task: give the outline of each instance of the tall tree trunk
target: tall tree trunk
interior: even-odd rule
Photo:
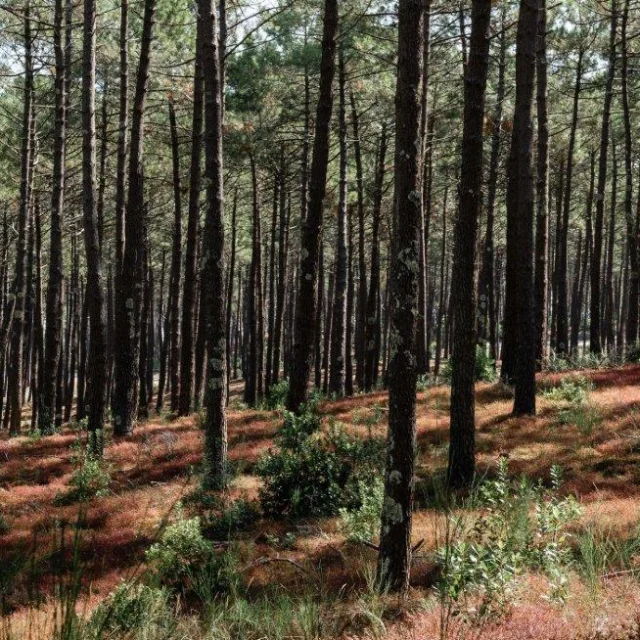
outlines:
[[[539,0],[540,4],[539,8],[537,29],[536,66],[537,146],[536,195],[535,282],[534,280],[536,360],[540,369],[547,354],[547,301],[548,279],[548,244],[549,222],[548,208],[549,194],[549,133],[547,91],[547,48],[546,43],[547,17],[546,0]],[[570,162],[573,156],[573,148],[570,143]]]
[[[629,266],[630,267],[627,315],[625,336],[627,345],[634,345],[638,338],[638,327],[640,296],[640,263],[638,254],[640,229],[638,223],[633,214],[633,182],[632,165],[633,159],[632,134],[628,82],[628,43],[627,34],[630,0],[625,0],[622,16],[621,33],[621,83],[624,135],[625,196],[624,203],[625,218],[627,234],[627,247]]]
[[[56,375],[62,337],[62,319],[59,313],[63,282],[62,225],[64,210],[65,160],[66,150],[66,74],[63,44],[64,12],[63,0],[55,0],[54,19],[55,87],[55,113],[51,212],[50,225],[50,240],[46,312],[44,357],[42,377],[42,385],[39,392],[39,430],[44,435],[50,434],[54,431],[55,409]]]
[[[602,353],[601,316],[601,287],[602,249],[605,195],[608,163],[608,149],[610,133],[610,115],[613,96],[613,88],[617,50],[617,20],[618,16],[616,0],[611,0],[611,19],[607,76],[605,88],[605,96],[602,117],[600,148],[596,197],[596,212],[594,230],[593,249],[591,257],[591,294],[590,317],[590,352],[597,354]]]
[[[339,107],[338,111],[340,156],[339,165],[339,197],[335,256],[335,284],[333,301],[329,392],[339,396],[344,394],[345,360],[345,332],[347,281],[348,277],[347,268],[346,222],[347,214],[347,140],[345,78],[344,59],[340,49],[339,58]]]
[[[355,332],[356,381],[359,389],[363,389],[365,384],[365,363],[366,345],[365,341],[366,329],[367,291],[365,225],[364,180],[359,119],[354,93],[350,90],[351,118],[353,133],[353,145],[356,170],[357,212],[358,230],[358,279]]]
[[[534,92],[534,81],[536,61],[536,42],[538,15],[538,2],[533,0],[521,0],[516,39],[516,96],[507,189],[507,285],[505,310],[509,311],[510,321],[512,358],[514,363],[515,387],[514,414],[535,414],[535,342],[530,338],[535,332],[533,259],[534,255],[533,220],[533,181],[531,165],[532,155],[532,119],[531,114]]]
[[[96,0],[84,0],[83,65],[82,119],[83,131],[83,221],[87,271],[87,291],[88,301],[87,308],[90,319],[90,344],[87,367],[88,374],[87,405],[87,428],[90,435],[89,449],[93,455],[101,456],[103,444],[102,431],[104,427],[106,396],[107,370],[106,353],[106,327],[104,313],[104,291],[96,196],[96,177],[95,148],[96,137],[95,104]]]
[[[225,410],[226,398],[226,356],[224,280],[224,222],[222,132],[222,80],[220,72],[216,10],[211,0],[199,0],[199,12],[202,23],[203,45],[202,49],[205,80],[205,133],[204,138],[206,163],[205,167],[207,208],[203,241],[203,272],[205,285],[201,291],[205,299],[203,309],[206,315],[207,371],[205,438],[204,460],[205,464],[203,483],[206,488],[223,489],[227,483],[227,427]]]
[[[472,16],[472,28],[468,62],[465,68],[465,82],[461,172],[459,187],[458,214],[455,226],[451,289],[452,287],[451,309],[453,328],[449,461],[447,475],[448,486],[453,489],[469,486],[473,481],[475,470],[475,374],[476,352],[476,288],[474,280],[478,221],[482,204],[483,148],[483,127],[489,53],[488,33],[491,14],[491,0],[474,1]]]
[[[384,495],[377,572],[377,583],[380,589],[404,592],[408,589],[411,560],[411,531],[414,489],[414,465],[416,445],[416,335],[418,310],[420,225],[421,209],[420,184],[420,145],[416,144],[420,131],[420,108],[421,54],[423,43],[423,0],[400,0],[398,7],[398,69],[396,91],[395,204],[392,246],[393,256],[391,271],[391,349],[388,375],[389,389],[389,418]]]
[[[275,299],[276,277],[275,271],[276,265],[276,236],[278,217],[278,212],[280,201],[280,193],[284,188],[284,184],[281,184],[281,177],[280,172],[277,168],[274,173],[274,182],[272,212],[270,231],[269,264],[268,283],[268,294],[267,307],[268,311],[267,330],[267,351],[265,371],[265,395],[268,395],[272,374],[273,346],[275,323]],[[280,157],[281,155],[280,167],[283,163],[284,151],[281,145]]]
[[[366,352],[365,375],[365,390],[370,391],[376,382],[380,347],[379,343],[381,327],[380,308],[379,300],[380,296],[380,228],[387,142],[386,123],[383,124],[378,147],[378,152],[373,199],[371,255],[371,272],[367,302],[367,316],[365,336]]]
[[[25,301],[25,281],[26,235],[31,195],[32,169],[32,129],[34,125],[31,13],[30,0],[27,0],[24,12],[23,33],[25,57],[25,76],[23,92],[22,138],[21,145],[21,170],[18,233],[15,258],[13,294],[16,301],[13,321],[9,373],[8,371],[9,394],[7,410],[10,410],[10,435],[18,435],[21,427],[22,391],[23,344]]]
[[[185,256],[185,273],[182,306],[182,333],[180,368],[180,394],[178,415],[188,415],[192,408],[194,380],[194,346],[196,304],[198,228],[200,211],[199,206],[201,179],[201,154],[202,142],[204,78],[202,64],[202,25],[199,20],[197,28],[193,99],[192,133],[187,234]]]
[[[178,410],[180,387],[180,304],[182,249],[182,206],[179,146],[175,110],[172,98],[169,102],[169,111],[171,138],[174,202],[174,217],[171,270],[172,304],[171,310],[170,363],[171,389],[171,412],[175,414]]]
[[[236,189],[234,194],[231,223],[231,251],[227,281],[226,310],[226,338],[227,360],[227,378],[226,382],[227,388],[227,396],[226,401],[229,402],[230,388],[230,383],[232,376],[231,341],[232,318],[234,283],[236,263],[237,243],[236,239],[237,235],[237,202],[238,198]],[[242,291],[238,288],[238,297]]]
[[[286,292],[288,252],[289,244],[288,239],[291,210],[290,205],[290,197],[287,202],[287,195],[284,188],[286,183],[286,169],[284,163],[284,157],[282,157],[281,174],[282,189],[280,195],[279,229],[278,238],[278,280],[274,329],[274,347],[272,369],[272,382],[275,383],[279,380],[284,315]]]
[[[480,336],[489,342],[491,357],[497,361],[497,339],[495,291],[494,283],[495,271],[495,244],[494,240],[495,214],[495,207],[502,136],[502,126],[505,86],[506,52],[506,10],[503,5],[501,13],[500,51],[498,65],[498,75],[496,93],[496,101],[493,114],[493,129],[491,141],[486,210],[486,228],[483,249],[479,291],[480,305]]]
[[[336,38],[338,23],[338,9],[337,0],[325,0],[320,79],[320,89],[316,117],[316,133],[314,141],[310,182],[310,195],[302,232],[299,277],[295,324],[295,332],[289,392],[287,399],[288,410],[298,411],[301,405],[306,399],[316,331],[316,316],[319,252],[322,234],[323,212],[328,164],[331,117],[333,104],[333,82],[335,71]]]
[[[113,402],[114,420],[114,434],[120,437],[131,434],[136,413],[140,341],[141,283],[144,277],[144,266],[142,262],[145,222],[145,213],[143,187],[143,169],[142,165],[145,109],[148,91],[150,58],[156,0],[145,0],[141,49],[136,84],[131,132],[131,140],[128,182],[128,196],[125,225],[125,243],[119,293],[116,305],[116,338],[118,346],[115,362],[115,389]]]

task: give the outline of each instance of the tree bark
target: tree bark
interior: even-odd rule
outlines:
[[[297,412],[306,399],[316,330],[316,316],[319,252],[322,235],[323,212],[328,164],[331,117],[333,104],[333,82],[335,71],[336,38],[338,23],[338,11],[337,0],[325,0],[320,80],[320,88],[316,116],[316,132],[313,148],[309,200],[302,231],[298,294],[296,307],[295,330],[289,392],[287,399],[287,409]]]
[[[145,0],[142,39],[136,85],[131,133],[130,157],[128,179],[128,193],[125,226],[125,243],[119,293],[116,302],[116,339],[118,346],[115,361],[115,389],[113,401],[114,421],[114,436],[124,436],[131,434],[136,413],[139,371],[141,290],[140,284],[144,278],[144,267],[142,260],[146,211],[144,206],[142,157],[143,151],[145,109],[148,91],[150,58],[156,0]]]
[[[447,475],[448,486],[452,489],[470,486],[475,475],[475,374],[476,352],[476,287],[474,282],[478,223],[482,202],[483,155],[483,128],[489,53],[489,29],[491,13],[491,0],[474,1],[472,13],[472,28],[468,60],[465,70],[465,78],[462,155],[458,200],[458,215],[455,226],[451,289],[452,293],[451,308],[453,331],[449,459]]]
[[[600,354],[603,348],[601,330],[601,287],[602,249],[604,218],[604,203],[607,177],[608,157],[608,148],[610,133],[610,118],[617,51],[617,19],[618,15],[616,0],[611,0],[611,18],[608,67],[602,116],[600,147],[597,187],[595,199],[596,203],[596,210],[594,230],[593,247],[591,258],[591,293],[590,316],[590,351],[595,354]]]
[[[377,584],[380,589],[403,592],[408,590],[411,561],[411,531],[414,490],[414,466],[416,443],[416,337],[418,309],[420,225],[421,209],[420,184],[420,108],[421,54],[423,43],[423,0],[400,0],[398,7],[398,68],[396,89],[395,210],[392,245],[393,257],[390,275],[391,291],[390,361],[388,374],[389,392],[389,418],[385,482],[377,572]]]

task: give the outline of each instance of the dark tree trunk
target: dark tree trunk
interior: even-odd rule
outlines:
[[[533,0],[521,0],[516,39],[516,96],[507,189],[507,286],[505,308],[509,313],[509,328],[511,332],[511,354],[515,379],[514,414],[535,414],[535,341],[531,339],[535,331],[533,259],[534,255],[533,221],[534,216],[533,181],[531,164],[532,156],[532,110],[536,61],[536,42],[538,15],[538,3]]]
[[[267,351],[265,367],[265,395],[268,395],[270,385],[272,376],[273,345],[275,322],[275,299],[276,277],[275,271],[276,265],[276,237],[278,218],[278,211],[280,200],[280,191],[284,190],[284,186],[281,182],[281,177],[280,172],[277,168],[274,174],[274,182],[272,212],[270,230],[269,265],[268,282],[268,294],[267,307],[268,311],[267,330]],[[280,166],[283,164],[284,151],[281,146],[281,159]]]
[[[423,0],[400,0],[398,7],[398,70],[396,90],[395,207],[392,245],[393,257],[390,275],[391,281],[391,349],[388,375],[389,391],[389,418],[383,511],[381,519],[380,548],[377,567],[377,584],[380,589],[403,592],[408,590],[411,561],[411,531],[414,489],[414,464],[416,444],[416,335],[418,310],[420,225],[421,211],[420,184],[420,145],[416,144],[420,131],[420,106],[421,54],[423,43]]]
[[[336,38],[338,25],[338,7],[337,0],[325,0],[319,97],[316,115],[316,133],[314,141],[310,183],[310,196],[302,231],[300,264],[295,323],[295,331],[289,391],[286,405],[290,410],[297,411],[306,399],[316,331],[316,314],[319,252],[322,234],[323,214],[329,154],[330,127],[333,102],[333,82],[335,71]]]
[[[366,323],[367,311],[367,290],[365,229],[364,181],[359,119],[354,93],[350,91],[351,117],[353,132],[353,145],[356,170],[357,212],[358,230],[358,279],[355,332],[356,381],[359,389],[363,389],[365,385]]]
[[[21,170],[18,232],[15,259],[13,294],[15,301],[15,307],[12,330],[10,359],[8,375],[8,388],[9,392],[7,409],[10,413],[10,435],[18,435],[21,428],[23,348],[24,318],[25,310],[25,282],[26,236],[30,202],[33,163],[32,156],[32,129],[34,125],[32,46],[31,17],[31,2],[27,0],[24,12],[24,23],[25,77],[23,91],[22,138],[21,145]]]
[[[46,324],[42,383],[39,393],[39,430],[44,435],[50,434],[54,431],[55,409],[56,375],[62,337],[62,319],[60,315],[63,278],[62,223],[64,208],[65,157],[66,147],[66,75],[63,42],[64,11],[63,0],[55,0],[54,19],[54,49],[56,65],[55,74],[55,114],[51,213],[50,224],[49,274],[46,304]]]
[[[182,305],[182,333],[180,374],[180,397],[178,411],[178,415],[188,415],[193,405],[194,371],[194,346],[196,303],[198,228],[200,211],[199,207],[201,180],[201,159],[203,115],[203,101],[204,81],[201,54],[202,24],[198,21],[194,77],[191,156],[187,234],[185,255],[185,273]]]
[[[282,189],[280,195],[279,230],[278,239],[278,280],[274,329],[274,347],[272,369],[272,383],[276,383],[279,379],[280,369],[283,326],[286,292],[288,252],[289,244],[288,240],[290,217],[290,198],[287,202],[287,195],[284,188],[286,181],[286,170],[283,156],[281,168],[281,175]]]
[[[593,248],[591,259],[591,294],[590,317],[590,352],[597,354],[602,353],[601,300],[601,285],[602,251],[605,195],[608,163],[608,148],[610,133],[610,115],[613,96],[613,88],[617,50],[617,9],[616,0],[611,0],[611,21],[609,47],[609,57],[602,119],[598,173],[597,188],[595,200],[596,212],[594,229]]]
[[[174,202],[174,217],[171,270],[171,290],[172,305],[170,310],[171,316],[171,325],[169,367],[171,379],[171,412],[175,414],[178,410],[180,387],[180,304],[182,249],[182,204],[179,148],[175,110],[173,101],[169,100],[169,109],[171,138]]]
[[[634,345],[638,338],[638,325],[640,298],[640,268],[638,252],[639,246],[639,234],[638,217],[633,215],[632,130],[629,99],[628,80],[628,49],[627,32],[630,0],[625,0],[622,17],[621,34],[621,81],[624,135],[625,198],[624,203],[625,218],[627,235],[627,247],[629,266],[629,279],[626,328],[625,337],[628,346]]]
[[[548,208],[549,194],[549,133],[547,91],[547,51],[546,42],[547,20],[546,0],[539,0],[540,4],[538,18],[536,60],[537,143],[536,200],[535,278],[534,287],[535,306],[536,358],[538,368],[542,368],[542,363],[547,354],[547,305],[548,275],[548,244],[549,222]],[[570,144],[570,159],[572,159],[572,148]]]
[[[225,333],[224,260],[223,166],[222,153],[222,81],[220,73],[216,11],[211,0],[199,0],[199,12],[202,23],[202,52],[205,81],[205,133],[204,138],[206,162],[205,172],[207,188],[206,198],[207,208],[203,241],[203,272],[205,285],[201,291],[205,299],[203,309],[206,315],[207,373],[204,467],[203,483],[206,488],[223,489],[227,483],[227,427],[225,409],[226,340]]]
[[[495,205],[498,181],[498,174],[502,136],[502,126],[505,86],[506,52],[506,32],[505,17],[506,9],[502,8],[501,16],[500,51],[499,55],[496,100],[493,116],[493,127],[489,166],[486,211],[486,228],[482,258],[482,264],[480,276],[479,295],[480,302],[479,327],[480,338],[488,341],[491,357],[497,361],[497,339],[495,291],[494,283],[495,273],[495,244],[494,240],[495,214]]]
[[[102,431],[104,427],[105,415],[107,373],[106,350],[106,327],[104,313],[104,285],[102,275],[102,264],[96,199],[95,126],[96,0],[84,0],[83,68],[82,120],[83,130],[83,221],[87,271],[87,309],[90,319],[90,345],[87,366],[88,378],[87,401],[87,427],[90,439],[89,445],[92,455],[101,456],[103,443]]]
[[[380,296],[380,228],[387,142],[386,126],[384,122],[379,142],[373,201],[373,220],[371,252],[371,274],[367,302],[367,316],[365,338],[366,350],[365,383],[365,390],[370,391],[376,383],[380,348],[380,333],[381,329],[380,306],[379,302]]]
[[[557,353],[562,356],[569,352],[568,294],[568,228],[571,206],[574,157],[579,111],[579,102],[582,78],[583,52],[581,48],[579,51],[573,100],[573,107],[566,169],[562,224],[561,230],[556,231],[561,233],[558,261],[559,272],[558,277],[558,319],[556,340],[557,344]]]
[[[442,345],[443,323],[445,308],[446,295],[445,294],[448,283],[446,282],[447,278],[445,274],[448,268],[446,258],[447,236],[447,209],[448,183],[445,187],[442,215],[442,231],[439,292],[438,311],[438,316],[436,328],[436,348],[434,368],[434,376],[437,380],[439,374],[442,354]]]
[[[262,271],[262,252],[260,212],[257,169],[253,153],[250,158],[253,190],[252,252],[249,279],[249,286],[247,304],[249,339],[248,365],[246,379],[245,396],[245,402],[251,406],[256,403],[261,394],[261,384],[263,371],[262,352],[263,334],[262,327],[263,323],[262,312],[262,287],[261,283]]]
[[[465,68],[465,78],[462,155],[458,200],[458,215],[455,226],[451,289],[452,288],[451,310],[453,326],[449,461],[447,475],[448,487],[455,489],[472,485],[475,471],[475,403],[476,315],[477,304],[474,278],[478,223],[482,202],[483,150],[483,134],[484,110],[488,69],[489,40],[488,35],[491,13],[491,0],[474,1],[472,16],[472,28],[468,62]]]
[[[348,277],[347,268],[346,220],[347,216],[347,132],[346,115],[345,72],[342,51],[339,53],[339,107],[338,111],[340,156],[339,165],[339,197],[335,254],[335,282],[332,317],[329,392],[338,396],[344,395],[345,383],[345,332],[347,281]]]
[[[230,381],[232,377],[231,344],[232,313],[233,305],[234,279],[236,263],[236,253],[237,249],[236,245],[237,229],[237,190],[234,194],[231,223],[231,252],[229,266],[229,271],[227,281],[226,310],[226,336],[227,364],[227,396],[226,401],[229,402],[230,388]],[[237,295],[240,296],[240,288]]]
[[[146,213],[144,205],[142,164],[145,108],[148,90],[150,58],[155,8],[155,0],[145,0],[142,40],[134,101],[128,182],[128,196],[125,225],[125,244],[119,294],[116,301],[116,340],[119,347],[116,352],[115,365],[115,389],[113,402],[114,420],[114,435],[123,436],[131,434],[136,413],[140,342],[140,316],[142,291],[140,285],[144,278],[144,266],[142,262]]]

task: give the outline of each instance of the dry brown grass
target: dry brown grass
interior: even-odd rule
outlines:
[[[557,406],[540,396],[538,418],[512,418],[510,395],[497,385],[479,384],[477,391],[477,444],[479,473],[492,473],[498,454],[508,455],[512,473],[547,479],[551,464],[561,464],[565,473],[565,490],[576,495],[585,506],[584,522],[594,521],[624,536],[640,521],[640,365],[588,373],[596,387],[591,397],[604,416],[603,423],[587,436],[573,426],[556,425]],[[86,568],[84,580],[91,584],[92,603],[110,591],[120,579],[135,570],[170,509],[195,484],[189,473],[201,458],[202,438],[193,418],[168,422],[156,417],[136,429],[132,437],[108,443],[105,456],[112,469],[111,493],[88,503],[82,516],[81,557]],[[61,434],[37,440],[0,436],[0,504],[11,529],[0,538],[0,561],[46,544],[61,522],[74,523],[78,517],[79,506],[57,506],[54,497],[66,488],[71,474],[74,434],[67,428]],[[511,616],[497,628],[483,629],[484,638],[573,638],[631,623],[640,612],[640,589],[626,577],[606,581],[597,604],[576,579],[568,605],[560,607],[545,600],[540,581],[531,576],[519,595]],[[301,527],[264,521],[245,538],[244,554],[248,560],[276,553],[268,538],[295,531],[296,543],[285,555],[322,576],[327,588],[356,593],[364,587],[366,569],[375,562],[375,552],[346,543],[334,520],[319,520]],[[414,521],[414,541],[426,540],[412,572],[413,601],[428,597],[435,576],[428,555],[442,538],[443,516],[430,506],[430,489],[433,477],[445,469],[448,434],[448,388],[438,386],[418,395],[418,431],[417,500],[419,508]],[[234,410],[229,412],[230,458],[242,464],[242,473],[234,481],[230,494],[257,497],[259,482],[250,469],[271,444],[279,419],[277,412]],[[322,411],[347,425],[354,433],[385,435],[387,394],[380,392],[322,404]],[[246,572],[254,592],[274,582],[296,589],[312,578],[292,566],[266,564]],[[389,638],[437,638],[438,611],[413,612],[390,624]],[[377,404],[382,419],[375,424],[366,421]],[[562,376],[556,375],[539,380],[546,385],[558,383]],[[43,585],[53,584],[51,577],[43,576]]]

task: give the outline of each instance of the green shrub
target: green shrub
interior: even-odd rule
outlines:
[[[147,562],[162,584],[174,584],[179,582],[183,579],[189,568],[204,563],[211,555],[213,551],[211,543],[203,537],[200,525],[200,517],[186,519],[180,513],[178,519],[173,523],[167,526],[163,532],[159,541],[153,544],[146,552]]]
[[[289,389],[289,381],[285,379],[273,384],[270,386],[267,394],[266,403],[267,408],[272,409],[280,409],[284,408]]]
[[[275,437],[275,440],[279,447],[286,449],[295,449],[310,437],[321,429],[322,423],[320,415],[313,411],[305,410],[299,415],[289,411],[284,411],[284,420]]]
[[[373,482],[365,484],[359,482],[360,505],[354,508],[340,508],[341,526],[348,540],[355,542],[371,542],[379,531],[384,494],[384,483],[381,478],[374,478]]]
[[[559,497],[561,478],[559,469],[553,466],[551,489],[545,489],[541,483],[534,485],[524,478],[517,484],[509,480],[507,459],[501,458],[497,479],[481,483],[467,505],[481,512],[469,527],[454,523],[450,529],[462,532],[458,540],[452,540],[436,553],[443,574],[438,586],[441,598],[457,604],[465,593],[471,591],[481,596],[480,615],[501,614],[507,606],[517,577],[527,568],[544,571],[549,578],[552,594],[559,599],[565,595],[566,579],[563,570],[571,561],[571,550],[567,525],[578,517],[581,511],[574,497]]]
[[[97,637],[105,637],[105,635],[130,633],[143,629],[148,636],[153,637],[167,633],[172,628],[174,615],[169,599],[169,594],[165,589],[126,582],[122,582],[97,608],[91,617],[89,625],[90,629],[94,630]]]
[[[476,350],[475,375],[475,380],[479,382],[495,382],[497,378],[496,367],[495,361],[490,357],[484,347],[477,345]],[[453,362],[451,357],[444,365],[442,372],[442,377],[446,382],[451,383],[452,369]]]
[[[96,497],[102,497],[108,494],[108,490],[111,478],[110,477],[109,471],[104,462],[100,459],[85,455],[81,460],[79,464],[73,472],[69,481],[70,489],[65,492],[58,494],[55,498],[56,504],[64,505],[88,501]]]
[[[202,523],[202,528],[207,536],[218,540],[227,539],[234,533],[248,529],[260,519],[261,515],[259,506],[256,502],[242,498],[234,501],[227,505],[222,505],[213,512],[209,512],[203,516]]]
[[[576,426],[583,436],[591,436],[597,427],[601,425],[604,420],[604,417],[599,407],[589,402],[578,404],[562,409],[558,414],[556,420],[556,425],[561,426]]]
[[[588,400],[589,394],[594,388],[593,382],[583,376],[570,376],[562,379],[559,385],[550,388],[543,392],[543,397],[554,402],[565,402],[575,404],[583,404]]]
[[[384,442],[380,439],[357,439],[348,435],[336,424],[326,432],[321,431],[321,419],[317,414],[307,411],[300,416],[285,414],[285,420],[276,438],[280,450],[268,452],[259,462],[256,472],[263,478],[264,484],[260,496],[263,511],[267,516],[296,518],[337,515],[340,508],[359,504],[359,481],[371,480],[382,465]]]

